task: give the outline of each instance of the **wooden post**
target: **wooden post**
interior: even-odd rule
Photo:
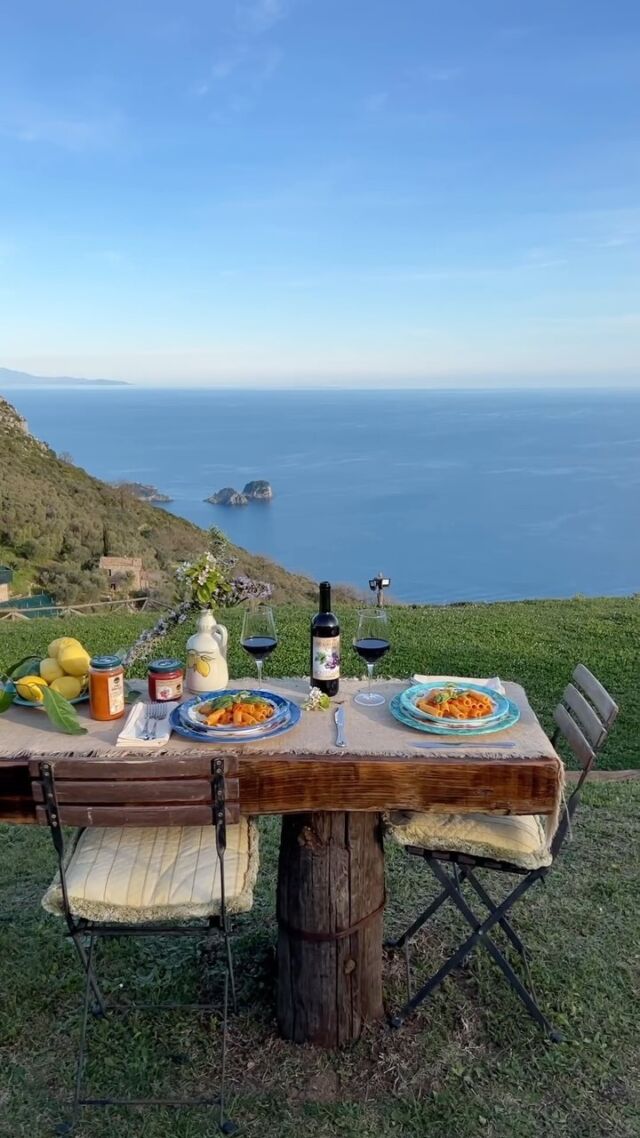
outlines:
[[[358,1039],[364,1023],[383,1015],[382,992],[382,934],[384,899],[384,864],[381,821],[378,814],[361,812],[320,812],[283,816],[278,877],[278,974],[277,1015],[281,1034],[291,1041],[335,1048]]]

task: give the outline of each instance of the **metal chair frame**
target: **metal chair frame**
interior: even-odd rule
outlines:
[[[32,765],[33,782],[41,787],[40,799],[44,803],[38,815],[49,827],[57,857],[64,914],[68,937],[72,940],[85,976],[85,983],[71,1119],[56,1127],[57,1134],[70,1134],[77,1123],[81,1108],[123,1106],[218,1107],[217,1124],[223,1135],[234,1135],[239,1128],[225,1113],[225,1087],[229,995],[236,1011],[236,992],[230,932],[226,903],[224,868],[227,817],[234,818],[233,808],[228,806],[225,791],[225,758],[214,758],[210,765],[210,822],[214,827],[221,886],[220,913],[207,919],[206,925],[151,922],[142,924],[112,923],[78,918],[71,912],[65,869],[86,826],[77,830],[73,846],[68,851],[62,827],[65,823],[65,804],[59,805],[54,764],[45,760]],[[163,936],[201,938],[205,940],[205,953],[219,933],[223,937],[225,955],[220,1092],[214,1096],[187,1099],[173,1096],[128,1098],[87,1096],[84,1090],[84,1076],[88,1055],[87,1032],[90,1013],[97,1018],[105,1017],[108,1012],[187,1010],[210,1014],[219,1009],[217,1005],[209,1003],[141,1003],[126,1005],[108,1002],[104,997],[95,970],[96,942],[106,938]],[[155,797],[150,811],[163,810]],[[81,809],[91,812],[84,798]]]
[[[561,737],[567,743],[582,769],[576,785],[564,806],[559,825],[550,846],[552,861],[549,866],[528,870],[505,861],[459,853],[407,846],[407,854],[424,860],[442,888],[440,893],[400,936],[385,943],[388,949],[404,949],[408,1000],[390,1021],[393,1028],[400,1028],[408,1017],[434,992],[451,972],[460,967],[479,945],[486,949],[530,1014],[553,1042],[562,1042],[563,1036],[551,1023],[540,1008],[532,981],[527,950],[506,916],[514,905],[538,882],[544,883],[563,847],[579,804],[582,788],[618,714],[618,707],[601,684],[584,665],[579,664],[554,713],[555,728],[550,740],[554,747]],[[409,944],[413,937],[447,901],[451,901],[473,931],[434,974],[412,995]],[[474,873],[478,869],[520,876],[520,882],[504,899],[497,903]],[[524,983],[490,934],[499,928],[518,955],[524,972]],[[484,919],[472,910],[461,889],[466,882],[489,914]],[[450,873],[445,863],[452,865]]]

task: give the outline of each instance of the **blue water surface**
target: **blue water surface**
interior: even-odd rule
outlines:
[[[393,596],[404,601],[436,602],[633,593],[640,588],[640,392],[279,391],[181,390],[118,387],[111,389],[6,389],[3,393],[25,414],[34,433],[100,478],[150,482],[173,497],[170,509],[204,527],[217,524],[237,543],[314,577],[361,586],[379,569],[392,578]],[[259,478],[271,481],[275,500],[241,508],[215,507],[203,501],[213,490]]]

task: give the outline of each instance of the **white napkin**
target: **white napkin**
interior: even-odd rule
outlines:
[[[152,740],[143,740],[142,735],[145,728],[147,705],[142,699],[134,704],[116,741],[116,746],[123,747],[132,747],[144,749],[158,749],[167,743],[171,734],[171,728],[169,722],[169,714],[178,706],[177,702],[166,702],[167,717],[160,720],[149,719],[149,731],[156,734]]]
[[[418,684],[427,683],[451,682],[463,684],[475,684],[488,687],[496,691],[501,694],[505,694],[505,689],[499,677],[492,677],[484,679],[478,678],[414,674],[412,677],[413,682]]]

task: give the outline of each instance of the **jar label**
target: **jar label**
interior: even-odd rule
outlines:
[[[172,679],[168,678],[155,678],[154,682],[155,694],[153,697],[158,701],[175,701],[181,698],[183,691],[183,677],[177,677]]]
[[[118,674],[108,677],[108,692],[109,714],[113,716],[119,715],[124,711],[125,705],[124,674]]]
[[[331,680],[340,678],[340,636],[333,637],[312,637],[312,675],[314,679],[323,680]]]

